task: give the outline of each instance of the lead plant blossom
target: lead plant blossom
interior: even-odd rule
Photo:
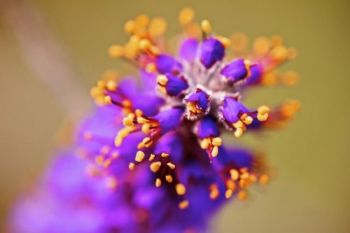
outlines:
[[[246,132],[256,132],[271,128],[279,128],[292,118],[299,105],[297,101],[287,101],[273,108],[263,105],[253,108],[244,104],[242,100],[246,90],[257,86],[292,85],[298,76],[293,72],[278,72],[277,67],[296,56],[295,49],[285,47],[278,36],[257,38],[253,43],[252,49],[248,51],[246,37],[242,34],[234,34],[230,39],[213,33],[209,21],[203,20],[200,24],[194,23],[194,13],[189,7],[180,11],[179,20],[184,32],[178,36],[180,42],[176,53],[171,53],[163,36],[166,28],[166,22],[158,17],[151,19],[145,15],[141,15],[125,23],[125,31],[131,36],[125,45],[113,45],[108,49],[111,58],[120,58],[134,65],[139,71],[139,81],[132,77],[121,78],[114,72],[107,72],[90,92],[98,106],[95,112],[84,120],[78,129],[76,141],[72,147],[59,153],[36,190],[31,196],[23,198],[14,208],[13,215],[14,229],[18,232],[165,232],[207,232],[210,220],[216,211],[227,201],[236,197],[242,201],[248,198],[248,188],[255,183],[266,184],[269,179],[269,171],[264,159],[260,154],[238,146],[236,140],[223,141],[223,133],[239,138]]]

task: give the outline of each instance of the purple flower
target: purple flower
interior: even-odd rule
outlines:
[[[221,74],[231,83],[235,83],[236,82],[245,79],[248,75],[249,77],[249,72],[250,68],[246,61],[243,59],[238,59],[233,61],[227,65],[221,70]]]
[[[247,149],[238,147],[233,139],[231,145],[220,137],[223,132],[239,137],[245,132],[279,127],[292,118],[299,105],[294,100],[273,108],[262,105],[254,109],[246,107],[242,100],[246,89],[252,86],[271,84],[271,76],[278,66],[292,57],[283,45],[270,43],[271,49],[267,52],[257,46],[244,57],[226,58],[225,54],[229,47],[229,39],[212,33],[208,20],[200,26],[189,21],[188,9],[180,14],[180,21],[184,28],[185,36],[176,56],[166,51],[162,37],[165,22],[158,18],[151,20],[144,15],[126,23],[125,28],[131,37],[125,46],[114,46],[110,51],[111,57],[122,57],[139,67],[140,82],[128,76],[122,79],[107,73],[90,92],[97,105],[95,111],[84,119],[77,129],[75,142],[68,151],[57,156],[38,185],[34,194],[21,198],[15,207],[12,216],[13,227],[16,232],[55,233],[135,232],[145,233],[206,232],[215,213],[230,199],[245,200],[249,195],[249,187],[256,183],[265,184],[269,177],[269,170],[263,158]],[[198,35],[193,28],[202,29]]]
[[[203,65],[208,69],[212,67],[215,63],[220,61],[224,58],[225,54],[225,48],[223,44],[218,40],[213,38],[209,38],[209,39],[203,41],[201,48],[201,53],[200,60]]]

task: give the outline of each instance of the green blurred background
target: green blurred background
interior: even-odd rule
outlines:
[[[251,36],[278,34],[285,38],[286,44],[296,47],[299,52],[297,59],[285,67],[299,71],[302,79],[295,88],[271,88],[251,91],[248,102],[253,106],[259,103],[272,104],[289,97],[300,99],[303,108],[286,130],[266,134],[262,137],[245,136],[245,143],[267,152],[270,162],[277,171],[277,175],[267,188],[254,188],[251,199],[245,203],[234,202],[227,206],[217,218],[215,224],[216,232],[223,233],[257,232],[264,233],[294,232],[341,233],[350,232],[350,174],[349,113],[349,95],[350,78],[348,69],[350,57],[350,1],[279,1],[275,0],[259,1],[234,1],[226,0],[204,1],[148,1],[134,0],[122,1],[110,0],[98,1],[76,0],[33,0],[24,4],[35,9],[44,20],[44,25],[63,47],[65,54],[63,61],[69,63],[74,70],[74,77],[82,93],[87,93],[103,71],[110,68],[125,69],[122,63],[109,60],[106,51],[109,45],[116,42],[122,43],[126,38],[122,29],[123,22],[140,13],[146,13],[152,16],[164,16],[169,22],[168,36],[177,31],[177,13],[183,6],[192,6],[196,11],[198,19],[206,18],[210,19],[216,32],[226,35],[237,31],[244,32]],[[35,24],[27,24],[21,29],[13,20],[12,13],[21,7],[10,8],[0,4],[0,143],[1,150],[0,185],[0,210],[3,227],[11,203],[19,193],[29,187],[41,171],[54,149],[55,136],[66,118],[67,112],[30,66],[30,57],[23,48],[23,43],[28,42],[36,32]],[[88,98],[80,102],[72,99],[73,108],[79,106],[84,110],[93,103]],[[69,89],[60,90],[63,96],[70,96]],[[11,4],[23,5],[23,1],[10,0]],[[22,33],[22,43],[18,35]],[[48,78],[53,74],[47,73]]]

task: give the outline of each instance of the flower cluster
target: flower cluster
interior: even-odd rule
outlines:
[[[94,114],[86,119],[79,127],[74,153],[84,160],[79,160],[70,156],[64,156],[54,163],[60,164],[49,170],[51,174],[48,184],[41,185],[43,192],[35,200],[45,199],[35,205],[35,216],[45,215],[45,205],[52,207],[50,214],[57,213],[68,223],[60,226],[53,215],[39,220],[40,227],[30,232],[49,232],[57,224],[57,232],[204,232],[211,217],[225,201],[235,197],[244,201],[248,196],[248,188],[255,183],[266,184],[269,179],[269,170],[262,156],[236,145],[226,145],[221,135],[226,132],[238,138],[246,132],[281,127],[293,116],[299,105],[297,101],[287,101],[273,108],[262,105],[254,109],[248,107],[241,101],[245,90],[252,87],[275,85],[293,85],[298,78],[295,72],[277,72],[277,67],[296,56],[295,49],[285,47],[280,37],[261,37],[255,40],[252,49],[248,51],[246,36],[238,33],[229,38],[214,34],[209,21],[203,20],[200,24],[194,23],[194,12],[189,8],[185,8],[180,12],[179,19],[183,32],[178,50],[173,56],[167,51],[164,37],[166,22],[158,17],[151,19],[143,14],[125,23],[125,31],[131,36],[125,45],[113,45],[108,49],[111,58],[120,58],[136,66],[140,74],[140,81],[130,78],[121,79],[115,72],[107,72],[92,90],[91,94],[98,106]],[[19,206],[16,216],[32,215],[30,203]]]

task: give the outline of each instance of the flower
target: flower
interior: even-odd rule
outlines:
[[[163,34],[166,28],[166,22],[158,17],[151,19],[143,14],[125,23],[125,30],[131,37],[125,45],[113,45],[108,49],[111,58],[121,58],[136,66],[139,71],[140,81],[130,78],[120,79],[116,73],[108,71],[90,92],[97,105],[95,112],[84,120],[78,128],[76,141],[67,155],[59,156],[48,170],[49,176],[38,188],[40,194],[20,202],[15,211],[15,218],[20,233],[28,218],[38,222],[31,231],[38,233],[53,229],[59,232],[202,232],[206,230],[211,218],[224,203],[236,197],[242,201],[249,197],[248,187],[256,183],[265,184],[269,179],[269,168],[261,154],[226,142],[220,135],[227,133],[239,138],[247,131],[255,132],[270,128],[279,128],[292,118],[299,106],[297,101],[289,101],[273,108],[263,105],[250,109],[242,101],[246,89],[258,86],[283,84],[292,85],[298,76],[292,72],[282,73],[277,71],[278,66],[295,57],[295,50],[284,46],[281,39],[275,36],[269,39],[262,37],[255,40],[252,51],[246,51],[243,34],[235,35],[230,39],[213,33],[209,21],[203,20],[200,25],[193,22],[194,13],[189,7],[180,12],[179,20],[184,30],[177,54],[173,55],[165,49]],[[67,224],[57,224],[57,218],[67,219]],[[45,213],[45,205],[50,206],[49,214]],[[73,158],[73,152],[83,160]],[[232,41],[234,54],[229,45]],[[50,214],[59,213],[56,218]]]

